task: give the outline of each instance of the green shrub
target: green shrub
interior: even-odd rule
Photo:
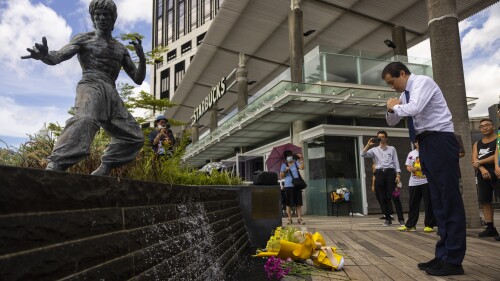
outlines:
[[[219,172],[215,171],[208,175],[182,162],[182,156],[184,155],[188,140],[187,134],[179,142],[172,157],[159,157],[154,154],[147,138],[148,134],[151,129],[145,129],[145,143],[135,161],[113,170],[111,175],[120,178],[127,178],[139,180],[160,182],[169,184],[184,185],[239,185],[243,181],[238,177],[236,177],[227,172]],[[4,149],[0,150],[0,164],[24,167],[44,169],[47,164],[47,158],[52,151],[56,140],[55,136],[60,135],[60,127],[50,129],[48,134],[29,136],[29,140],[23,144],[15,151]],[[100,165],[100,160],[111,138],[101,129],[96,135],[90,147],[90,155],[78,163],[68,169],[69,173],[89,174]]]

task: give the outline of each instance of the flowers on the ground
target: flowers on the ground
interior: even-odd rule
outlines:
[[[346,276],[335,273],[329,272],[315,267],[311,259],[308,259],[303,262],[295,262],[290,258],[283,260],[274,256],[270,256],[264,266],[265,271],[269,279],[271,280],[274,278],[280,280],[284,277],[288,275],[301,276],[309,276],[311,275],[320,276],[335,280],[350,280],[350,278]]]
[[[290,272],[290,268],[284,268],[283,266],[287,261],[282,260],[273,256],[269,257],[265,265],[264,266],[265,271],[269,279],[271,279],[276,276],[276,279],[280,280]]]
[[[285,227],[278,227],[270,238],[264,250],[258,250],[256,256],[269,258],[264,268],[269,278],[275,277],[279,279],[288,274],[303,275],[310,275],[312,270],[318,270],[314,267],[332,270],[338,270],[342,269],[344,262],[343,257],[335,253],[336,248],[326,245],[322,236],[317,232],[313,234],[308,232],[306,228],[298,229],[289,226]]]

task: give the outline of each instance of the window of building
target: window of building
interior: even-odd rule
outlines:
[[[157,40],[156,44],[157,46],[161,46],[163,43],[163,18],[161,17],[157,19]]]
[[[190,57],[190,61],[192,61],[193,60],[195,56],[194,55]]]
[[[212,17],[212,4],[213,0],[204,0],[204,22],[205,22],[209,21]]]
[[[160,99],[170,99],[170,69],[165,69],[167,70],[163,70],[160,75],[161,80],[160,81]]]
[[[178,0],[178,15],[177,20],[178,18],[177,27],[178,25],[177,35],[177,39],[185,35],[185,0]]]
[[[197,37],[197,46],[199,46],[202,42],[206,34],[206,32],[198,36]]]
[[[163,61],[159,61],[159,62],[155,64],[156,68],[157,69],[161,69],[159,68],[163,67]]]
[[[167,44],[173,42],[175,37],[174,34],[174,13],[173,4],[174,0],[167,0],[167,26],[166,24],[167,32],[167,40],[166,42]]]
[[[198,27],[198,2],[201,0],[191,0],[190,3],[190,18],[188,22],[190,23],[189,27],[189,31],[191,31],[196,28]]]
[[[212,18],[212,4],[213,0],[199,0],[201,1],[200,4],[201,11],[200,12],[200,25],[202,25],[207,22]]]
[[[184,61],[177,63],[175,66],[175,84],[174,91],[177,89],[181,82],[185,73],[185,62]]]
[[[215,17],[218,11],[219,7],[219,0],[212,0],[212,5],[213,17]]]
[[[173,50],[167,53],[167,62],[168,62],[176,58],[176,49]]]
[[[192,46],[191,41],[186,42],[185,44],[181,45],[181,54],[183,54],[191,50],[192,48]]]
[[[162,17],[163,15],[163,1],[165,0],[157,0],[156,3],[157,5],[156,10],[156,14],[157,18]]]

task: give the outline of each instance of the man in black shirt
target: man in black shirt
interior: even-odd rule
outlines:
[[[482,205],[482,209],[486,224],[486,228],[483,232],[479,233],[479,237],[495,237],[499,235],[493,223],[493,213],[492,202],[494,189],[497,184],[497,178],[494,172],[495,167],[494,162],[494,158],[496,143],[496,136],[494,130],[492,119],[481,119],[479,128],[484,137],[473,145],[472,158],[472,164],[476,172],[479,199]]]

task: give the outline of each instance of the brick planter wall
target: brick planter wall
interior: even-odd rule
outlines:
[[[240,256],[247,253],[249,243],[238,200],[238,188],[230,188],[179,186],[112,178],[0,166],[0,280],[184,280],[224,280],[234,269]]]

